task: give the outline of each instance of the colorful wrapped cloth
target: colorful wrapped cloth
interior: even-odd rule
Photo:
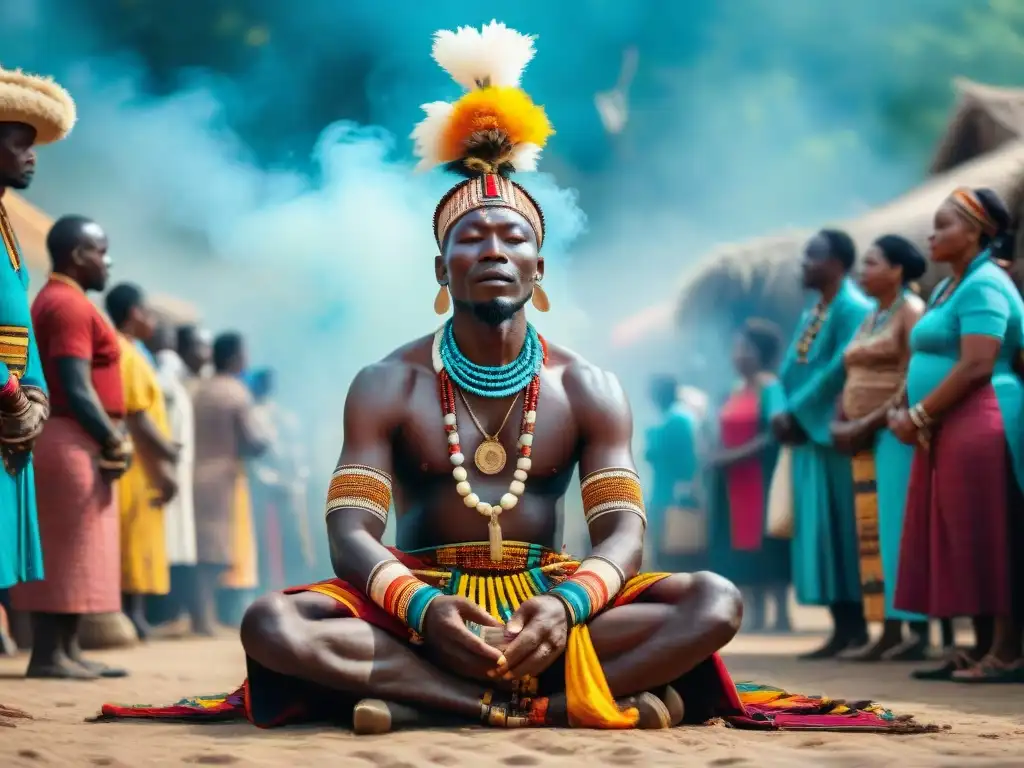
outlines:
[[[774,688],[749,685],[737,690],[717,653],[673,684],[686,704],[686,723],[703,723],[719,717],[738,727],[762,729],[805,727],[818,729],[902,731],[923,729],[908,719],[899,719],[875,705],[854,706],[831,700],[792,696]],[[523,601],[548,590],[574,573],[579,562],[539,546],[505,541],[505,558],[499,565],[490,564],[488,543],[468,544],[405,553],[392,549],[393,554],[420,578],[441,588],[446,593],[468,597],[500,620],[507,621]],[[168,706],[104,704],[96,720],[143,719],[198,721],[245,719],[262,728],[301,722],[338,720],[339,713],[349,712],[358,697],[274,673],[248,658],[248,679],[232,694],[186,698]],[[403,624],[368,599],[364,593],[343,580],[333,579],[292,589],[288,593],[311,591],[331,597],[337,604],[337,618],[353,617],[362,619],[416,646],[420,639]],[[579,675],[570,648],[563,664],[557,664],[539,680],[541,692],[568,689]],[[645,572],[629,580],[612,603],[613,608],[641,600],[647,589],[670,574]]]
[[[854,502],[857,530],[861,585],[865,620],[875,622],[883,621],[886,617],[885,584],[879,537],[879,507],[876,477],[876,464],[874,451],[869,449],[858,453],[852,459],[852,469],[854,485]]]
[[[116,612],[121,610],[121,587],[119,517],[116,494],[109,483],[103,480],[97,468],[99,446],[74,419],[57,416],[48,420],[34,450],[35,467],[46,481],[36,484],[39,526],[43,545],[45,580],[18,584],[10,590],[13,608],[20,611],[69,614],[87,614]]]

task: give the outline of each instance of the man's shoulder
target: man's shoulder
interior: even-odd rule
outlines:
[[[561,372],[562,383],[571,407],[577,412],[598,412],[607,414],[628,412],[629,408],[628,401],[620,381],[614,373],[591,362],[571,350],[548,343],[549,365],[554,370]]]
[[[31,309],[33,316],[41,319],[56,318],[74,320],[85,320],[90,319],[99,312],[94,304],[81,291],[56,280],[49,280],[39,291],[33,300]]]
[[[851,282],[847,278],[846,289],[843,293],[845,300],[841,303],[841,307],[851,314],[864,315],[868,314],[872,309],[874,305],[872,299],[865,294],[855,283]]]
[[[432,335],[416,339],[394,350],[383,358],[360,369],[354,378],[349,388],[349,398],[359,401],[366,399],[377,403],[407,397],[418,379],[424,376],[434,376],[431,358]]]

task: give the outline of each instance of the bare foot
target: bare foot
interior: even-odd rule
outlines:
[[[639,713],[639,718],[636,728],[641,729],[663,729],[672,727],[672,716],[666,704],[655,694],[647,692],[616,700],[620,708],[635,707]]]
[[[192,623],[190,618],[186,616],[181,617],[163,623],[150,628],[150,636],[154,639],[177,639],[189,636],[193,632]]]
[[[0,656],[13,656],[17,654],[18,648],[10,634],[4,627],[0,626]]]
[[[673,686],[666,686],[665,688],[654,692],[665,705],[669,715],[669,722],[671,728],[677,726],[683,721],[685,714],[685,705],[683,699]]]
[[[411,706],[381,699],[363,699],[357,703],[353,709],[353,732],[358,735],[378,735],[401,729],[434,727],[442,725],[456,725],[465,724],[465,720],[455,715],[448,715],[437,713],[428,713]]]
[[[26,678],[45,679],[61,679],[94,680],[100,678],[99,674],[76,664],[67,658],[58,658],[45,663],[30,663],[26,673]]]
[[[73,662],[86,670],[95,674],[99,677],[106,678],[121,678],[129,676],[127,670],[115,667],[111,667],[103,663],[89,660],[80,656],[78,657],[70,657]]]

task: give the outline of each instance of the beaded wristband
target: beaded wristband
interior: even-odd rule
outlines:
[[[547,593],[555,596],[562,600],[568,610],[571,627],[586,623],[590,618],[600,612],[618,593],[625,581],[625,574],[616,564],[606,558],[592,555],[582,562],[572,577],[554,587]]]
[[[334,473],[328,490],[325,516],[338,509],[361,509],[369,512],[377,518],[382,524],[386,525],[391,502],[392,482],[389,475],[372,467],[361,465],[339,465]]]
[[[20,386],[18,378],[13,373],[9,373],[8,379],[0,390],[0,398],[5,399],[9,398],[17,392]]]
[[[920,429],[927,429],[933,424],[933,420],[920,403],[917,403],[908,410],[908,415],[913,424]]]
[[[621,510],[630,512],[640,517],[645,527],[647,522],[642,490],[637,473],[632,469],[617,467],[595,471],[582,478],[581,487],[585,519],[588,526],[603,515]]]
[[[424,583],[417,578],[403,565],[397,559],[388,559],[380,562],[372,569],[367,581],[366,591],[372,600],[387,612],[394,616],[419,635],[423,635],[427,609],[432,601],[443,594],[441,590]]]

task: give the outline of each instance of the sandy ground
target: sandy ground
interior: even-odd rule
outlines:
[[[103,701],[163,704],[185,695],[231,690],[243,676],[243,660],[237,642],[227,639],[160,642],[126,651],[96,655],[131,669],[128,679],[96,682],[27,681],[21,678],[26,658],[0,659],[0,703],[29,711],[36,719],[0,731],[0,766],[179,766],[183,765],[302,766],[342,765],[353,768],[411,768],[415,766],[639,766],[843,766],[949,766],[1024,766],[1024,690],[1021,686],[975,687],[909,681],[907,666],[795,662],[792,656],[817,644],[818,634],[790,637],[742,636],[727,649],[726,659],[735,679],[775,683],[794,691],[879,700],[901,712],[912,712],[924,721],[950,725],[951,731],[904,737],[866,734],[742,732],[722,727],[690,727],[658,732],[523,731],[499,732],[474,729],[399,733],[380,737],[357,737],[336,729],[301,727],[262,732],[244,723],[197,725],[139,723],[85,723]]]

